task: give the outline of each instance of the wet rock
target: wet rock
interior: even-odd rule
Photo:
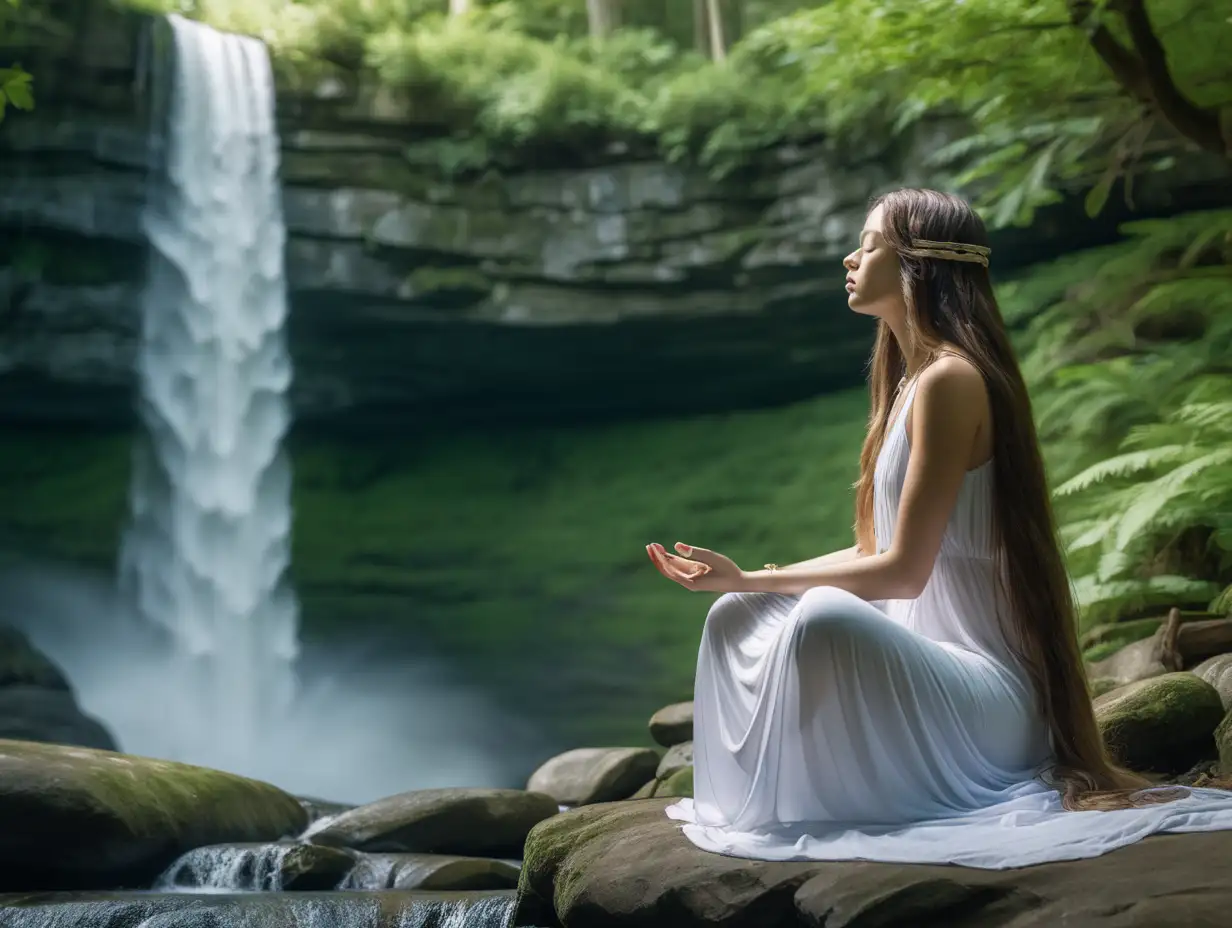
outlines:
[[[202,767],[85,748],[0,740],[0,839],[0,890],[71,889],[147,886],[169,865],[188,850],[210,844],[273,841],[299,833],[308,821],[297,800],[269,784]]]
[[[198,889],[244,891],[308,891],[331,890],[339,886],[356,865],[356,856],[344,850],[323,846],[295,843],[258,844],[249,843],[207,846],[189,851],[169,867],[159,879],[155,888],[189,890]]]
[[[504,857],[521,857],[524,840],[534,824],[559,813],[556,799],[541,793],[512,789],[459,787],[410,791],[363,805],[328,820],[324,827],[304,835],[312,843],[370,852],[425,853]]]
[[[427,854],[360,854],[354,867],[348,875],[341,889],[372,890],[387,889],[451,891],[505,889],[516,888],[521,867],[507,861],[490,858]]]
[[[1131,769],[1164,773],[1181,773],[1202,760],[1215,756],[1214,731],[1225,714],[1219,696],[1212,686],[1189,672],[1178,672],[1136,682],[1110,691],[1094,701],[1097,722],[1109,750],[1118,761]]]
[[[661,758],[656,751],[648,748],[581,748],[565,752],[550,759],[531,775],[527,788],[551,796],[561,804],[571,806],[625,799],[650,777],[654,777]]]
[[[297,796],[298,800],[304,808],[312,824],[326,817],[332,817],[357,807],[353,804],[336,802],[313,797]]]

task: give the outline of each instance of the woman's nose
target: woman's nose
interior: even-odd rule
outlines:
[[[854,253],[847,256],[843,259],[843,266],[848,270],[853,272],[856,268]]]

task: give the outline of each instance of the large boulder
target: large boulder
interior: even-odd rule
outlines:
[[[1232,653],[1223,653],[1210,658],[1192,668],[1192,673],[1211,685],[1217,690],[1225,709],[1232,710]]]
[[[690,765],[676,770],[658,782],[653,793],[656,798],[673,797],[692,797],[694,793],[694,767]]]
[[[548,760],[531,775],[526,789],[550,795],[561,805],[574,806],[629,798],[649,778],[654,776],[661,760],[657,751],[647,748],[612,747],[608,748],[583,748],[567,751]]]
[[[658,743],[669,748],[686,741],[691,741],[693,737],[693,716],[694,704],[692,700],[669,705],[657,711],[650,719],[649,726],[651,736]]]
[[[533,826],[559,812],[558,803],[549,795],[524,790],[474,787],[460,787],[409,791],[363,805],[328,820],[325,826],[306,835],[312,843],[370,852],[451,854],[521,858],[524,840]]]
[[[116,741],[101,723],[82,711],[63,672],[48,658],[32,646],[21,632],[11,627],[0,626],[0,739],[7,739],[75,745],[110,750],[116,750]]]
[[[1227,924],[1232,905],[1232,886],[1220,872],[1220,859],[1232,851],[1232,832],[1156,836],[1093,859],[1060,862],[1013,870],[993,871],[941,866],[903,866],[868,863],[832,865],[810,879],[794,895],[800,925],[834,928],[873,928],[926,925],[992,928],[1160,928],[1167,926],[1214,928]]]
[[[1093,680],[1105,678],[1117,681],[1120,686],[1166,674],[1167,670],[1156,654],[1155,638],[1150,637],[1127,644],[1106,658],[1091,663],[1088,667],[1088,677]]]
[[[662,810],[673,800],[653,799],[580,807],[535,826],[527,840],[519,888],[520,910],[514,924],[553,924],[557,921],[570,927],[685,928],[722,925],[727,928],[776,928],[793,925],[793,893],[817,868],[817,864],[752,861],[703,852],[691,844]]]
[[[672,746],[666,753],[658,765],[656,772],[656,778],[663,779],[669,776],[678,770],[693,764],[693,742],[689,740]]]
[[[518,924],[564,924],[572,928],[802,928],[892,928],[929,925],[998,928],[1157,928],[1162,925],[1223,926],[1232,907],[1232,886],[1226,878],[1226,862],[1232,852],[1232,832],[1152,837],[1099,858],[1000,871],[941,866],[838,862],[766,862],[712,854],[694,847],[662,810],[671,800],[651,800],[582,807],[538,825],[529,836],[520,884]]]
[[[1189,672],[1176,672],[1133,683],[1111,691],[1095,699],[1094,706],[1098,725],[1111,754],[1121,763],[1134,770],[1176,774],[1186,771],[1200,761],[1214,757],[1216,752],[1213,733],[1225,714],[1218,692],[1208,683]]]
[[[5,740],[0,747],[0,891],[144,887],[184,852],[207,844],[272,841],[299,833],[308,821],[300,802],[269,784],[202,767],[99,750]]]
[[[1215,739],[1219,760],[1219,772],[1232,778],[1232,711],[1229,712],[1215,731]]]

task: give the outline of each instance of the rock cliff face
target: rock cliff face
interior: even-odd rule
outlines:
[[[282,93],[280,102],[295,404],[301,420],[359,424],[473,420],[530,421],[752,406],[794,399],[859,380],[873,327],[847,310],[840,259],[854,245],[870,195],[895,185],[925,181],[914,167],[933,140],[860,155],[823,142],[768,152],[755,169],[718,183],[697,170],[607,153],[589,167],[530,165],[459,180],[442,175],[423,129],[398,118],[397,108],[380,92],[348,93],[340,83],[329,93]],[[157,154],[148,141],[153,98],[151,22],[92,0],[64,1],[65,35],[16,56],[37,75],[38,110],[11,116],[0,128],[0,154],[5,164],[0,212],[0,418],[121,420],[130,414],[145,244],[140,222],[146,175]],[[999,273],[1109,234],[1113,215],[1097,230],[1059,208],[1026,232],[1003,234],[994,243]]]

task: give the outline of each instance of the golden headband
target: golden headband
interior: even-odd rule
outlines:
[[[919,239],[912,239],[911,247],[902,249],[902,253],[919,258],[933,258],[978,263],[986,267],[989,266],[990,247],[958,243],[941,242]]]

